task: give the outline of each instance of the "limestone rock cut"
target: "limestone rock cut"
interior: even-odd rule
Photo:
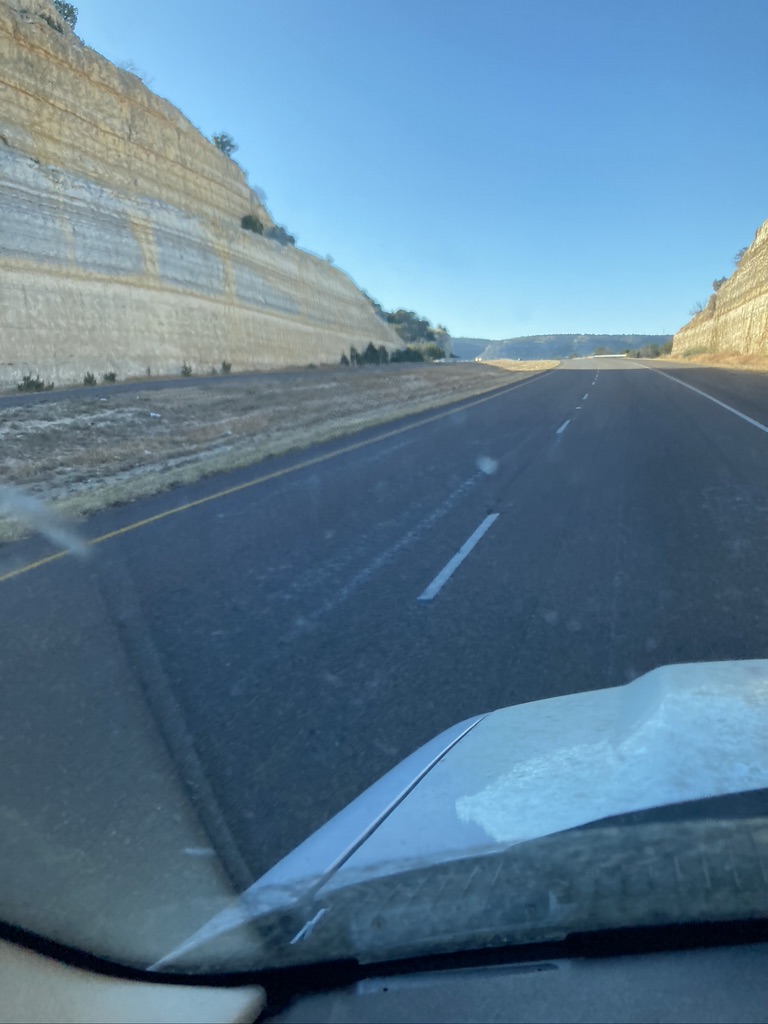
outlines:
[[[134,73],[120,69],[84,44],[58,15],[50,0],[0,0],[0,387],[12,385],[28,373],[59,384],[81,381],[85,373],[178,374],[185,363],[198,373],[226,362],[235,370],[337,362],[352,344],[361,351],[371,342],[394,350],[403,344],[349,277],[323,259],[242,228],[243,217],[254,217],[267,231],[275,223],[238,165],[209,142],[172,104],[152,93]]]

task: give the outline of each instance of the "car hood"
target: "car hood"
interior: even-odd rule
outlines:
[[[463,722],[441,734],[396,767],[260,879],[233,905],[161,961],[162,966],[251,919],[305,897],[418,865],[439,863],[490,849],[512,846],[616,815],[768,787],[768,660],[675,665],[659,668],[626,685],[541,700],[492,712]]]

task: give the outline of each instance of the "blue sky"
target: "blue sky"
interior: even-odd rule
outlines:
[[[768,65],[765,54],[768,14],[766,0],[527,0],[457,2],[446,0],[190,0],[79,0],[78,35],[114,62],[132,61],[155,91],[173,102],[206,135],[225,129],[240,144],[236,159],[265,193],[272,216],[296,235],[299,245],[333,260],[387,308],[405,307],[447,325],[453,335],[496,338],[543,333],[673,333],[687,320],[694,301],[707,299],[713,278],[731,274],[734,256],[766,218]]]

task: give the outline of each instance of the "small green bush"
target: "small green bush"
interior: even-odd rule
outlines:
[[[222,361],[221,366],[221,374],[230,374],[232,369],[232,364],[226,361]]]
[[[63,0],[53,0],[53,5],[60,16],[69,26],[73,30],[75,29],[78,15],[78,9],[72,4]]]
[[[361,362],[368,365],[374,365],[380,363],[378,348],[377,350],[376,346],[370,341],[360,358]]]
[[[265,233],[265,237],[276,241],[283,245],[295,245],[296,240],[294,236],[287,232],[286,229],[279,225],[275,225],[267,230]]]
[[[390,354],[390,363],[411,362],[409,363],[424,362],[424,356],[421,350],[413,347],[407,347],[404,349],[397,349]]]
[[[362,354],[358,352],[353,346],[350,350],[350,360],[345,362],[344,357],[342,357],[342,365],[348,365],[349,361],[356,365],[376,365],[385,364],[390,361],[390,356],[386,347],[382,345],[377,348],[373,342],[369,342]]]
[[[52,17],[46,13],[42,13],[41,18],[53,29],[61,34],[63,31],[60,24]]]
[[[344,366],[348,366],[350,365],[350,361],[346,354],[342,353],[342,355],[340,361],[340,365]]]
[[[184,377],[190,377],[192,374],[192,367],[186,362],[182,364],[181,371],[181,375]]]
[[[53,390],[54,386],[52,382],[47,384],[38,376],[34,377],[28,374],[22,377],[22,382],[17,385],[18,392],[36,392],[49,391]]]
[[[231,158],[232,154],[239,148],[230,134],[223,132],[213,135],[211,140],[216,147],[218,149],[227,156]]]
[[[104,383],[115,383],[117,379],[116,373],[113,371],[109,371],[102,374],[102,379]]]
[[[264,234],[264,226],[257,216],[249,214],[242,217],[241,222],[241,227],[246,230],[248,230],[260,235]]]
[[[95,386],[97,382],[96,376],[92,372],[88,371],[84,376],[83,381],[84,386]]]
[[[657,358],[663,354],[668,354],[671,350],[671,340],[660,347],[657,343],[650,343],[628,353],[633,358],[651,359]]]

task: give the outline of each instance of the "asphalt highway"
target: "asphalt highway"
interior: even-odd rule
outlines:
[[[124,680],[136,679],[211,819],[226,822],[232,871],[240,883],[258,876],[393,765],[441,730],[480,711],[581,690],[620,685],[659,665],[676,662],[768,657],[768,378],[711,369],[685,370],[608,358],[577,360],[493,394],[102,513],[88,521],[83,532],[96,542],[86,563],[70,555],[36,564],[54,551],[41,538],[0,548],[0,597],[4,627],[1,673],[9,690],[2,769],[35,742],[35,783],[18,782],[28,798],[62,787],[68,753],[77,750],[83,773],[115,774],[129,740],[109,697]]]

